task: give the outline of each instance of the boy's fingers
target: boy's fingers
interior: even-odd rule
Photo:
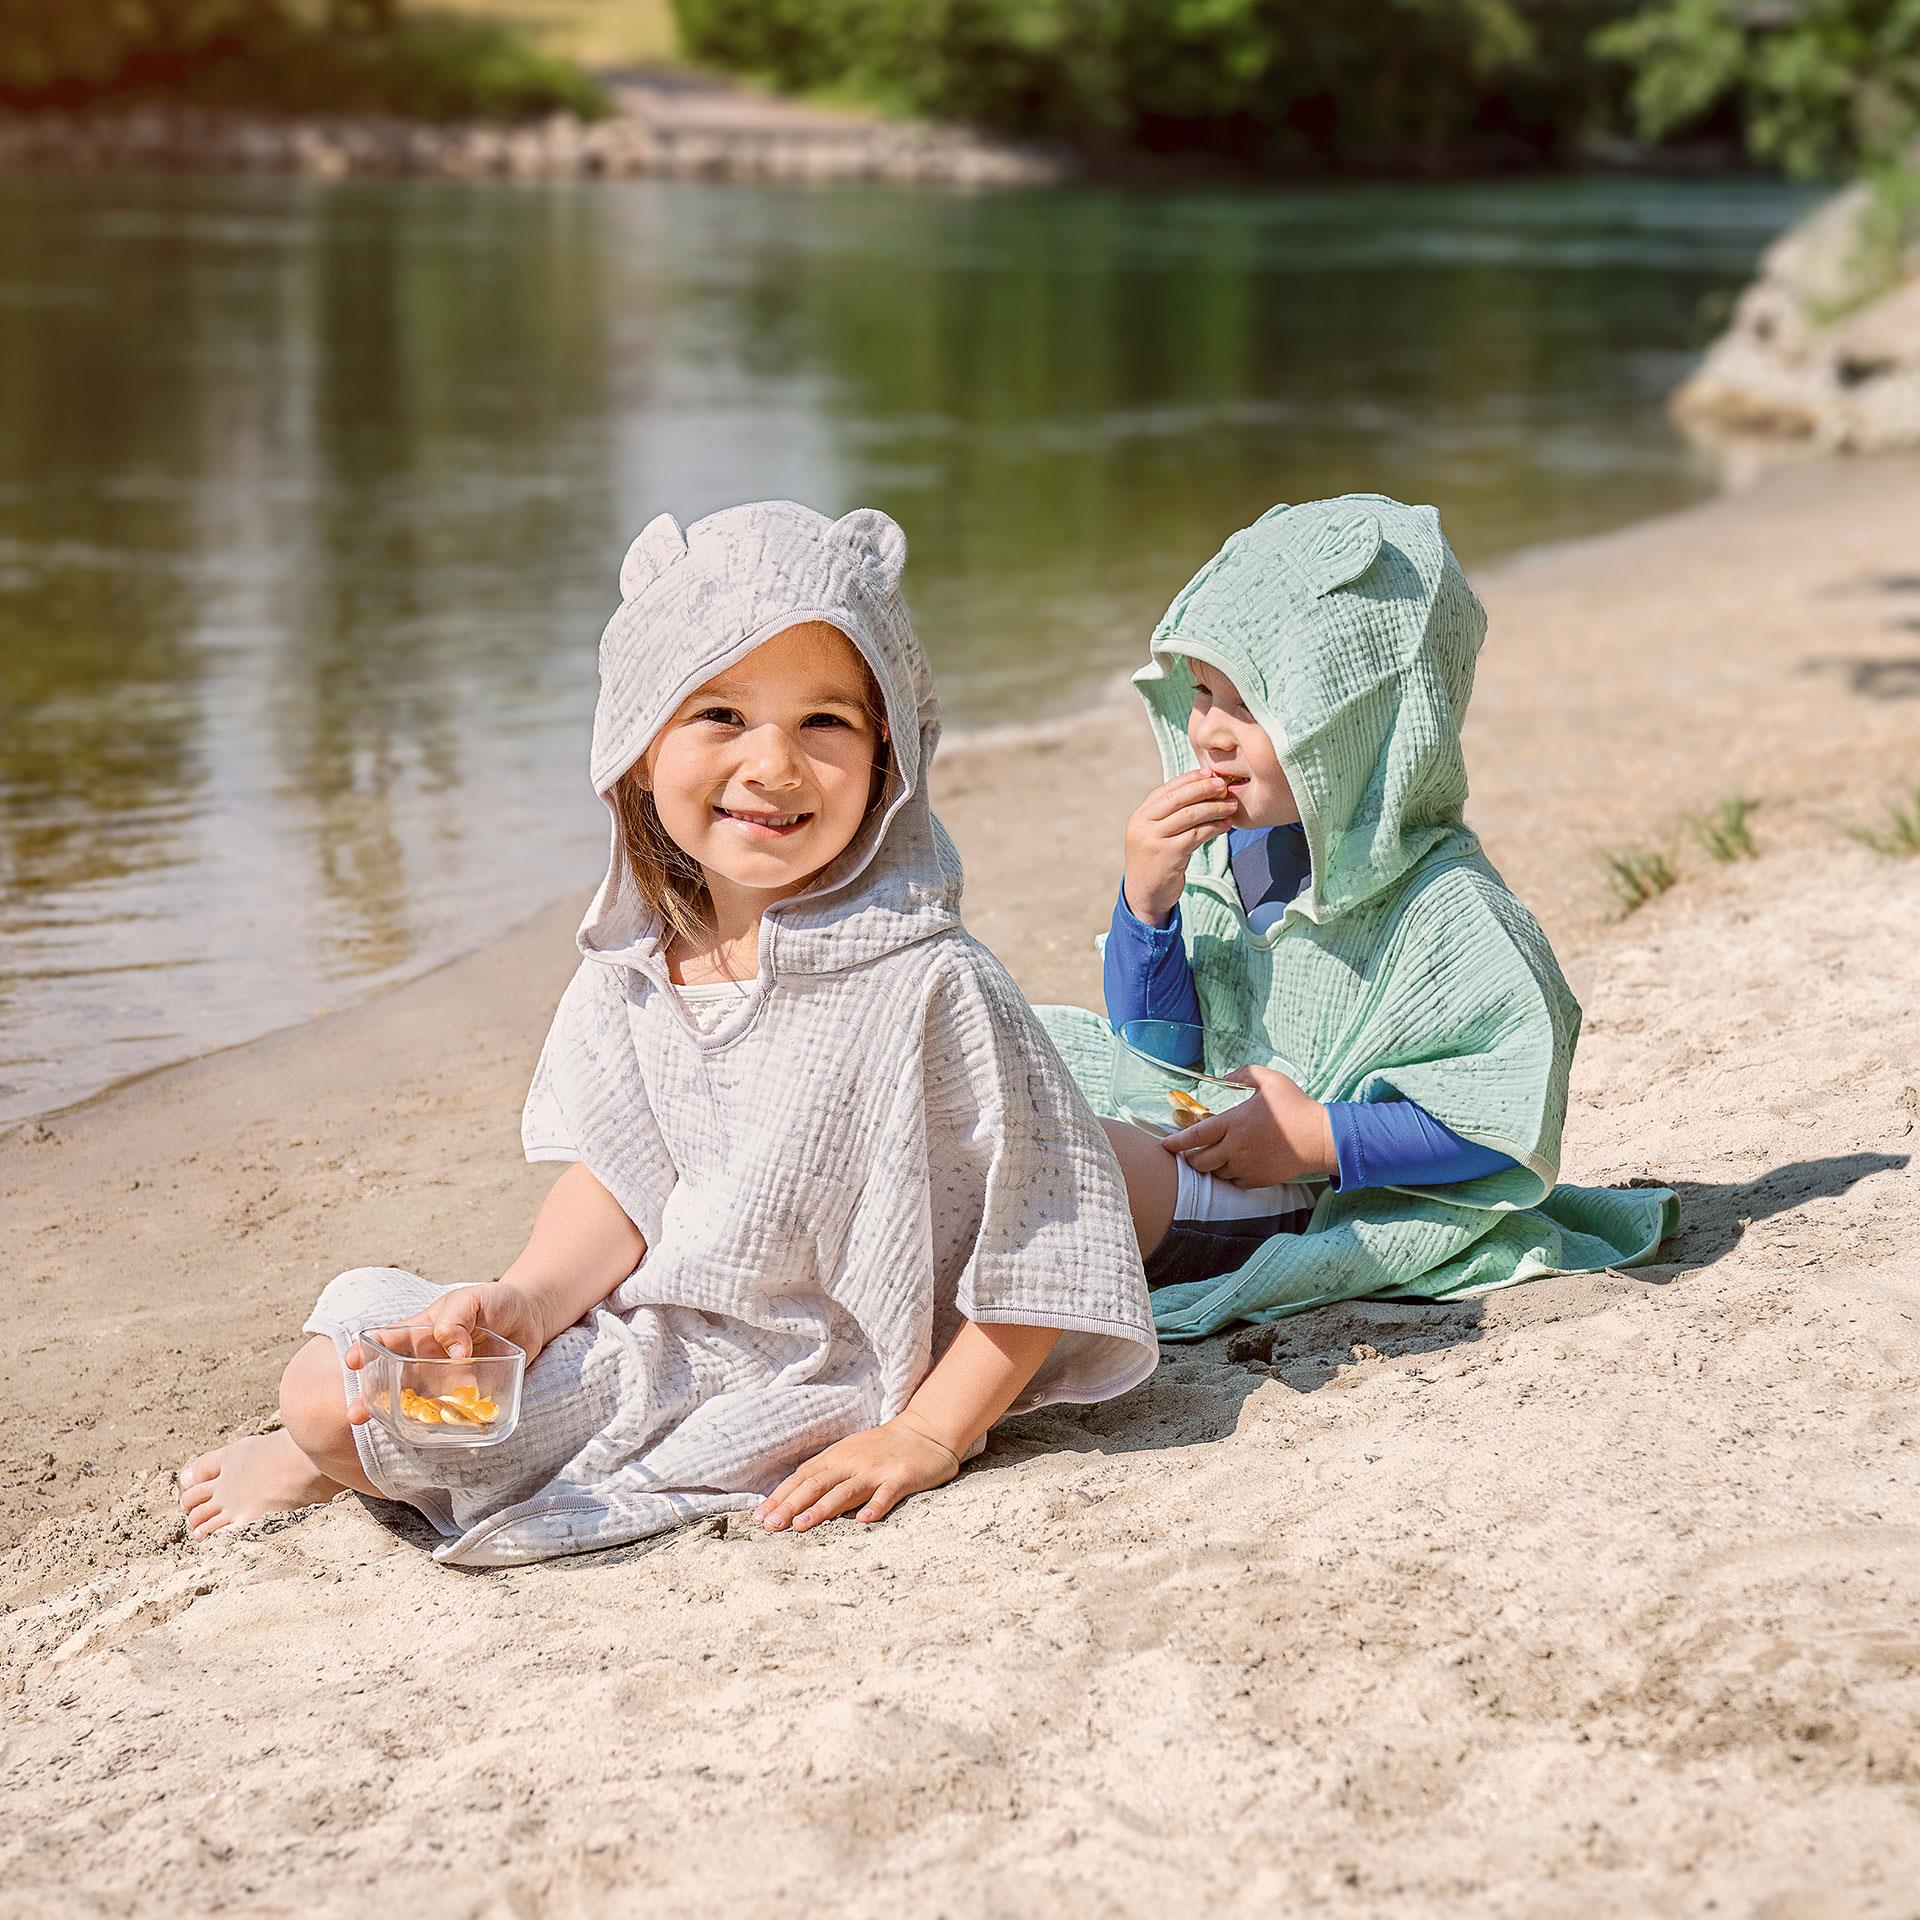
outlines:
[[[1168,837],[1181,833],[1194,831],[1218,824],[1231,816],[1237,809],[1237,803],[1225,800],[1203,800],[1175,810],[1162,818],[1159,824]]]
[[[1223,1143],[1189,1152],[1183,1156],[1190,1167],[1201,1173],[1216,1173],[1224,1167],[1230,1157],[1230,1151]]]
[[[1224,1137],[1227,1130],[1224,1116],[1212,1115],[1164,1137],[1163,1144],[1170,1151],[1184,1156],[1196,1149],[1210,1146]]]
[[[1202,772],[1196,772],[1180,776],[1157,789],[1147,797],[1142,809],[1149,818],[1163,818],[1170,812],[1184,805],[1189,805],[1217,790],[1223,785],[1218,776]]]

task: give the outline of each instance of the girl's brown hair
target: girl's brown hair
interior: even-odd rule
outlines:
[[[637,761],[617,780],[606,796],[616,822],[622,859],[646,909],[659,920],[665,939],[694,940],[704,931],[711,905],[702,869],[697,861],[674,841],[664,827],[647,783],[643,761]],[[885,790],[890,757],[884,701],[870,668],[861,656],[866,712],[878,739],[878,751],[863,826],[876,808]]]

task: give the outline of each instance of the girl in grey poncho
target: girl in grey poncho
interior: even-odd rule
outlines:
[[[948,1480],[1006,1410],[1117,1395],[1152,1370],[1156,1346],[1118,1169],[1086,1105],[1004,971],[959,923],[960,864],[927,803],[924,778],[939,728],[930,677],[898,588],[906,541],[892,520],[866,509],[834,521],[781,501],[720,512],[684,530],[662,515],[636,539],[621,570],[622,603],[603,637],[591,777],[613,816],[611,867],[579,933],[583,957],[544,1046],[522,1121],[528,1157],[566,1162],[524,1251],[497,1283],[445,1289],[393,1268],[344,1273],[323,1292],[282,1388],[283,1431],[233,1442],[182,1469],[183,1502],[195,1536],[352,1488],[411,1502],[445,1536],[438,1557],[468,1565],[504,1564],[627,1542],[716,1510],[757,1508],[768,1526],[808,1526],[842,1512],[879,1520],[899,1498]],[[354,1390],[360,1331],[406,1321],[426,1350],[462,1357],[485,1326],[530,1351],[520,1426],[498,1447],[422,1453],[367,1419]]]

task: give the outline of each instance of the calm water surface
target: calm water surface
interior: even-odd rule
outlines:
[[[0,176],[0,1121],[56,1106],[135,1071],[292,1022],[451,955],[595,874],[602,827],[584,775],[596,643],[626,539],[649,515],[788,493],[831,512],[876,503],[903,520],[914,546],[908,582],[953,723],[990,725],[1069,706],[1141,653],[1152,618],[1223,536],[1274,502],[1363,487],[1439,503],[1467,564],[1662,510],[1708,488],[1658,406],[1703,338],[1703,307],[1733,291],[1799,200],[1764,183],[1587,182],[1130,195],[1084,192],[971,199],[904,191],[802,192],[644,183],[560,188]]]

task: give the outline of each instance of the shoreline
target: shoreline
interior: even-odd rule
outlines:
[[[533,183],[632,178],[750,182],[914,184],[968,189],[1057,186],[1083,179],[1086,168],[1064,148],[987,134],[962,126],[826,110],[698,73],[633,73],[604,77],[615,111],[598,121],[563,112],[524,122],[425,122],[378,115],[286,115],[153,103],[0,112],[0,171],[65,167],[301,176],[313,180],[405,177]]]
[[[1862,461],[1840,459],[1786,461],[1701,502],[1583,538],[1548,542],[1507,554],[1475,576],[1490,613],[1488,650],[1468,727],[1471,825],[1487,811],[1485,789],[1473,747],[1486,700],[1487,658],[1494,658],[1496,674],[1525,670],[1524,662],[1503,660],[1500,650],[1509,622],[1502,606],[1513,602],[1517,621],[1528,618],[1536,585],[1552,595],[1557,568],[1578,569],[1611,541],[1631,542],[1660,528],[1682,529],[1697,515],[1719,516],[1754,502],[1764,511],[1775,493],[1797,483],[1796,496],[1852,486],[1852,474],[1901,470],[1899,458]],[[951,788],[972,803],[983,785],[971,768],[977,760],[992,773],[1003,761],[1090,747],[1103,769],[1119,767],[1129,737],[1140,751],[1132,758],[1141,792],[1157,779],[1138,705],[1124,668],[1078,706],[1038,719],[951,730],[943,737],[935,772],[936,791]],[[31,1137],[165,1073],[308,1028],[411,989],[587,896],[598,878],[592,874],[514,918],[481,940],[316,1016],[298,1017],[213,1050],[159,1062],[63,1102],[0,1121],[0,1139]],[[1523,891],[1552,933],[1590,933],[1599,920],[1602,888],[1596,859],[1587,861],[1584,886],[1570,879],[1566,859],[1550,874],[1522,848],[1510,870],[1537,883]],[[1663,818],[1635,826],[1631,809],[1607,809],[1593,843],[1668,832],[1685,807],[1702,810],[1718,796],[1697,794]],[[1088,980],[1062,971],[1052,998],[1083,998],[1094,990]],[[984,906],[969,858],[969,923],[991,947],[997,944],[975,923]],[[1496,838],[1517,796],[1503,781],[1497,798]],[[1116,847],[1128,802],[1112,823],[1110,838]]]
[[[599,74],[615,110],[596,121],[565,111],[521,121],[424,121],[379,114],[283,114],[153,100],[112,101],[71,108],[0,108],[0,170],[67,166],[303,176],[315,179],[405,177],[532,182],[641,177],[750,183],[927,185],[971,189],[1091,186],[1141,189],[1298,186],[1397,181],[1409,184],[1647,175],[1693,180],[1769,177],[1733,148],[1721,145],[1663,147],[1606,137],[1557,159],[1519,154],[1497,141],[1432,164],[1382,171],[1306,164],[1275,171],[1200,152],[1156,152],[1017,137],[964,123],[901,117],[771,93],[725,74],[691,69],[635,69]]]
[[[774,1916],[802,1880],[834,1889],[849,1920],[1001,1903],[1262,1916],[1305,1902],[1339,1920],[1661,1911],[1699,1895],[1788,1917],[1878,1912],[1920,1877],[1920,1668],[1912,1654],[1920,1483],[1919,861],[1881,859],[1841,830],[1920,778],[1920,691],[1866,670],[1912,660],[1920,457],[1806,470],[1481,580],[1492,622],[1468,733],[1472,821],[1552,935],[1587,1011],[1568,1114],[1566,1178],[1674,1186],[1685,1221],[1657,1264],[1447,1303],[1357,1302],[1174,1349],[1131,1395],[1006,1423],[957,1482],[871,1529],[838,1522],[801,1538],[710,1522],[637,1549],[481,1575],[445,1570],[349,1497],[195,1547],[181,1540],[171,1468],[218,1437],[271,1424],[274,1382],[318,1287],[346,1266],[396,1263],[445,1282],[498,1273],[553,1176],[518,1156],[520,1099],[574,949],[581,890],[485,946],[354,1007],[143,1077],[0,1146],[10,1312],[0,1490],[13,1824],[0,1909],[164,1916],[256,1907],[262,1892],[324,1920],[398,1898],[412,1910],[617,1920],[637,1898]],[[1091,997],[1125,809],[1156,774],[1143,718],[1111,724],[1082,721],[937,759],[933,795],[969,866],[968,923],[1039,1000]],[[1685,854],[1676,888],[1619,926],[1598,915],[1593,848],[1662,832],[1737,783],[1760,793],[1759,858],[1723,868]],[[739,1848],[746,1822],[773,1826],[779,1847]]]

